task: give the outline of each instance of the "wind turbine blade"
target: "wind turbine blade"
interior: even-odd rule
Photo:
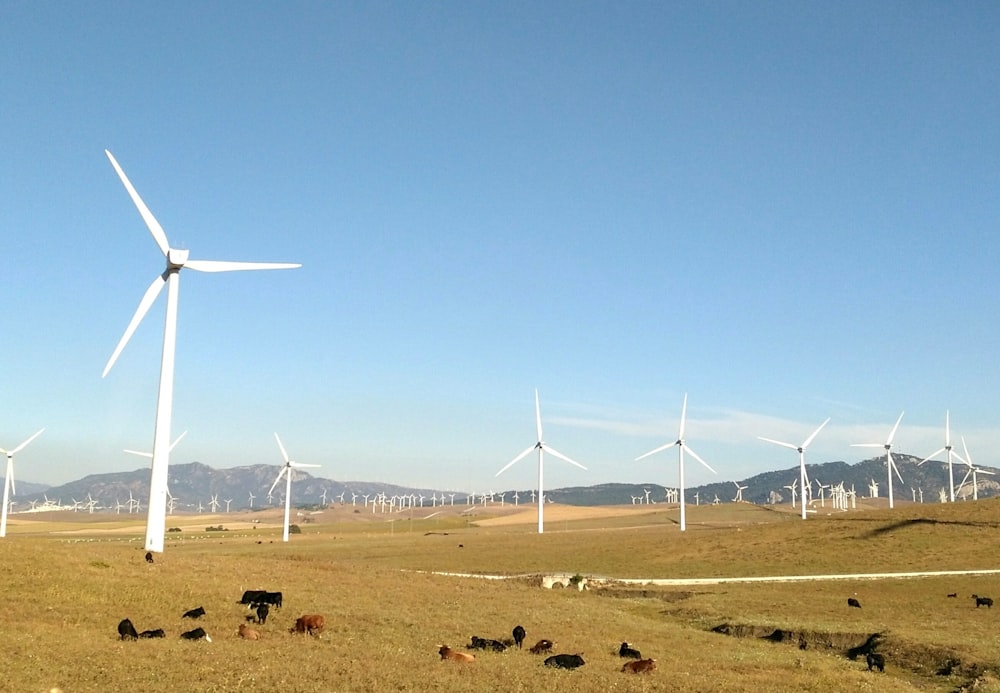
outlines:
[[[974,470],[970,467],[966,474],[959,485],[959,488],[962,488],[968,480],[972,474]],[[978,474],[978,469],[977,472]]]
[[[172,453],[173,450],[181,441],[186,435],[188,431],[184,431],[173,443],[170,447],[169,449]]]
[[[807,439],[801,446],[803,449],[807,448],[812,441],[825,426],[830,420],[829,416]]]
[[[146,291],[130,322],[103,371],[101,378],[105,377],[130,339],[135,330],[144,317],[162,289],[166,284],[166,272],[155,278]]]
[[[275,431],[275,437],[284,461],[287,465],[289,462],[289,458],[279,438],[277,433]]]
[[[42,428],[34,434],[28,439],[15,448],[9,452],[9,455],[13,455],[23,449],[42,433],[46,429]]]
[[[884,449],[884,445],[880,443],[865,443],[861,444],[851,444],[852,447],[863,447],[880,448]]]
[[[781,446],[792,449],[798,451],[798,446],[788,443],[764,437],[758,436],[760,440],[772,443]]]
[[[153,457],[152,453],[128,449],[124,449],[124,452],[135,455],[149,458]]]
[[[550,454],[556,457],[572,464],[582,469],[586,470],[587,468],[581,464],[573,460],[551,447],[547,445],[543,445],[543,449]]]
[[[497,477],[516,463],[528,455],[538,447],[537,445],[533,445],[521,453],[496,473],[494,477]]]
[[[541,442],[543,437],[540,410],[539,396],[537,388],[535,389],[536,411],[536,419],[537,441]]]
[[[683,441],[685,427],[686,417],[687,397],[687,393],[685,393],[683,401],[682,410],[682,414],[680,422],[678,439]]]
[[[899,471],[894,462],[892,458],[891,451],[887,449],[887,457],[888,463],[892,470],[895,471],[896,475],[899,479],[901,483],[904,483]]]
[[[280,471],[274,482],[268,491],[268,495],[272,494],[273,490],[281,480],[282,476],[288,471],[289,467],[283,466]]]
[[[189,260],[184,263],[185,268],[189,268],[197,271],[206,272],[221,272],[255,270],[292,269],[301,267],[301,263],[272,263],[250,262],[217,261],[205,260]]]
[[[946,410],[946,448],[951,447],[950,440],[950,414],[949,410]]]
[[[114,157],[109,151],[105,150],[106,154],[151,233],[162,253],[166,256],[169,250],[169,243],[165,233],[160,225],[138,194]]]
[[[708,469],[717,475],[717,472],[694,451],[688,446],[683,446],[683,449],[695,459]]]
[[[322,466],[318,464],[309,464],[301,463],[290,461],[289,466],[296,469],[303,468],[319,468]]]
[[[972,465],[971,455],[969,454],[968,449],[963,435],[961,438],[963,446],[963,450],[965,454],[965,458],[963,461],[971,467]]]
[[[984,469],[976,469],[976,472],[979,474],[995,475],[997,473]]]
[[[657,453],[675,446],[678,444],[678,440],[670,443],[663,445],[634,459],[634,461],[639,461],[643,459],[653,455]]]
[[[946,448],[942,448],[932,453],[916,464],[919,466],[930,460],[937,455],[941,453],[946,451]]]
[[[902,412],[897,420],[897,421],[889,435],[885,445],[891,445],[891,444],[905,412]]]

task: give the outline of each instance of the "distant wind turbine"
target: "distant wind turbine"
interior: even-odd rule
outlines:
[[[888,488],[888,499],[890,508],[894,508],[892,475],[894,471],[902,484],[903,481],[892,458],[891,452],[892,444],[895,435],[905,412],[901,412],[885,443],[874,443],[852,444],[855,447],[863,447],[884,448],[886,452],[887,464]]]
[[[0,538],[6,537],[6,527],[8,511],[10,505],[9,500],[9,496],[15,494],[15,487],[13,475],[13,461],[14,455],[22,450],[43,432],[44,428],[38,431],[25,441],[16,447],[10,450],[6,450],[0,449],[0,453],[5,454],[7,459],[5,477],[5,481],[3,495],[3,507],[0,513]]]
[[[173,393],[179,276],[181,269],[187,267],[196,271],[211,272],[298,268],[300,264],[284,263],[262,263],[189,260],[189,251],[171,247],[163,229],[140,197],[111,153],[105,150],[107,156],[166,260],[166,269],[154,279],[146,291],[126,330],[105,367],[102,377],[106,376],[136,329],[163,288],[167,286],[167,303],[153,444],[153,452],[145,545],[146,550],[162,552],[164,542],[170,438]]]
[[[687,450],[689,454],[714,474],[715,470],[710,466],[687,445],[684,439],[684,435],[686,416],[687,395],[685,392],[683,403],[678,438],[673,442],[659,447],[636,458],[636,462],[640,460],[675,446],[678,448],[679,500],[680,522],[680,531],[686,531],[685,488],[684,459],[684,451]]]
[[[530,454],[534,450],[538,450],[538,503],[537,518],[538,522],[537,529],[538,533],[542,534],[544,530],[544,493],[543,478],[544,456],[545,451],[558,458],[585,470],[584,466],[559,452],[543,441],[542,428],[538,391],[535,389],[537,442],[522,452],[510,462],[496,473],[494,477],[497,477],[516,463]]]
[[[945,445],[940,449],[932,453],[918,463],[918,467],[944,451],[947,453],[947,459],[949,482],[950,498],[950,502],[955,502],[955,491],[953,471],[953,456],[962,461],[967,463],[967,460],[963,460],[953,450],[950,439],[950,412],[946,409]]]
[[[292,470],[303,468],[317,468],[321,465],[298,463],[290,460],[276,432],[275,437],[283,458],[285,462],[268,493],[269,497],[274,489],[280,481],[283,474],[286,479],[285,504],[283,535],[283,541],[288,543],[289,537],[289,522],[290,516],[291,494]]]
[[[814,439],[830,420],[828,417],[802,444],[798,446],[788,443],[760,436],[758,436],[759,439],[768,442],[784,447],[797,450],[799,458],[800,476],[801,489],[803,489],[801,508],[801,518],[806,520],[806,495],[805,490],[809,485],[804,458],[805,449],[809,446]],[[793,493],[793,507],[794,505],[794,491]]]
[[[967,464],[969,469],[962,481],[959,488],[961,489],[971,475],[973,491],[973,500],[978,500],[978,485],[977,474],[981,474],[994,475],[995,473],[985,469],[975,467],[973,463],[963,435],[962,440],[965,457],[963,461]]]

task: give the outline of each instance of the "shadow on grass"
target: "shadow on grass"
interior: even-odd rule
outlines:
[[[912,518],[898,521],[875,528],[866,533],[865,537],[872,538],[895,531],[919,525],[930,525],[953,526],[983,528],[995,529],[1000,527],[1000,523],[994,522],[980,522],[945,520],[941,520],[926,518]]]

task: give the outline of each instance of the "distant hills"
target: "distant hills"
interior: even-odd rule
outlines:
[[[233,511],[251,508],[255,509],[283,504],[284,483],[279,484],[268,503],[267,493],[280,468],[271,464],[215,469],[198,462],[170,465],[168,486],[177,503],[175,512],[209,511],[213,496],[219,512]],[[77,507],[82,510],[91,497],[97,512],[127,512],[130,497],[145,507],[149,492],[149,467],[144,467],[133,471],[93,475],[56,487],[17,481],[14,512],[45,506]],[[420,489],[373,482],[343,482],[316,477],[297,470],[292,486],[293,505],[311,508],[326,503],[341,502],[363,506],[364,497],[413,495],[427,507],[447,495],[439,489]],[[614,483],[546,490],[546,497],[557,503],[585,506],[666,502],[666,488],[676,488],[670,482],[642,484]],[[813,485],[813,497],[818,501],[817,481],[827,485],[843,482],[847,489],[854,487],[858,497],[869,497],[871,480],[878,482],[878,496],[887,497],[885,455],[852,464],[841,461],[807,465],[807,474]],[[902,454],[893,456],[904,482],[894,477],[894,497],[899,500],[925,502],[938,502],[941,491],[948,492],[947,464],[932,460],[918,467],[919,458]],[[788,503],[792,499],[786,487],[799,479],[798,466],[762,473],[741,481],[743,501],[759,504]],[[687,503],[734,502],[737,486],[731,480],[687,488]],[[999,476],[978,475],[978,496],[983,498],[1000,495],[1000,469],[985,468]],[[967,467],[960,463],[954,465],[956,497],[972,496],[971,480],[959,491]],[[516,491],[520,505],[532,502],[531,489]],[[504,491],[503,503],[513,503],[515,490]],[[454,494],[455,504],[468,502],[466,493]],[[501,493],[494,493],[492,502],[501,503]],[[664,476],[675,477],[676,472],[668,467]],[[449,504],[453,494],[447,494]]]

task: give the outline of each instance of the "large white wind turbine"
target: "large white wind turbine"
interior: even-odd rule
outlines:
[[[795,450],[797,450],[799,458],[801,488],[805,489],[808,483],[804,458],[804,454],[805,450],[824,427],[829,422],[830,418],[827,418],[800,446],[760,436],[757,437],[764,441]],[[806,498],[804,493],[801,505],[801,518],[806,520]]]
[[[13,458],[15,454],[23,449],[43,432],[44,428],[38,431],[25,441],[13,449],[9,450],[0,449],[0,453],[5,454],[7,459],[5,477],[5,481],[3,495],[3,507],[0,513],[0,539],[6,536],[6,527],[9,504],[9,496],[15,494],[15,488],[13,476]]]
[[[146,550],[162,552],[164,539],[171,422],[173,392],[179,275],[182,267],[205,272],[298,268],[298,263],[263,263],[193,260],[188,257],[189,251],[170,247],[166,234],[138,194],[111,153],[105,149],[106,154],[166,260],[166,269],[154,279],[146,291],[126,330],[105,367],[102,377],[107,375],[137,327],[163,288],[167,286],[167,301],[158,396],[154,431],[152,464],[145,544]]]
[[[290,516],[291,494],[292,470],[303,468],[317,468],[321,465],[298,463],[290,460],[279,438],[277,433],[275,433],[276,440],[284,460],[284,464],[274,482],[268,493],[270,495],[281,479],[284,474],[286,479],[285,504],[283,536],[283,542],[289,541],[289,522]]]
[[[538,526],[537,533],[542,534],[544,530],[544,494],[543,477],[544,455],[545,451],[562,460],[570,463],[582,469],[587,470],[584,466],[559,452],[543,441],[538,391],[535,389],[537,442],[525,450],[495,474],[496,478],[516,463],[527,456],[533,451],[537,449],[538,453],[538,508],[537,512]]]
[[[963,461],[969,468],[959,487],[962,488],[971,475],[973,490],[973,499],[978,501],[978,483],[977,474],[981,474],[994,475],[995,473],[985,469],[975,467],[973,463],[963,435],[962,440],[965,457]]]
[[[687,445],[684,438],[686,415],[687,394],[685,392],[683,403],[678,438],[674,442],[668,443],[636,458],[636,462],[640,460],[675,446],[678,447],[679,493],[680,531],[686,531],[685,489],[684,454],[685,449],[693,457],[709,470],[716,473],[714,469],[710,466]]]
[[[905,412],[901,412],[885,443],[875,443],[851,444],[855,447],[862,447],[885,448],[887,460],[888,492],[889,507],[894,508],[892,475],[894,470],[901,483],[904,483],[891,455],[891,449],[893,440]]]
[[[946,434],[944,447],[932,453],[918,463],[918,467],[932,458],[943,452],[947,452],[947,459],[949,478],[950,502],[955,502],[955,489],[953,475],[953,458],[958,458],[959,460],[967,463],[967,460],[962,460],[960,456],[954,452],[950,440],[950,412],[946,409]]]

